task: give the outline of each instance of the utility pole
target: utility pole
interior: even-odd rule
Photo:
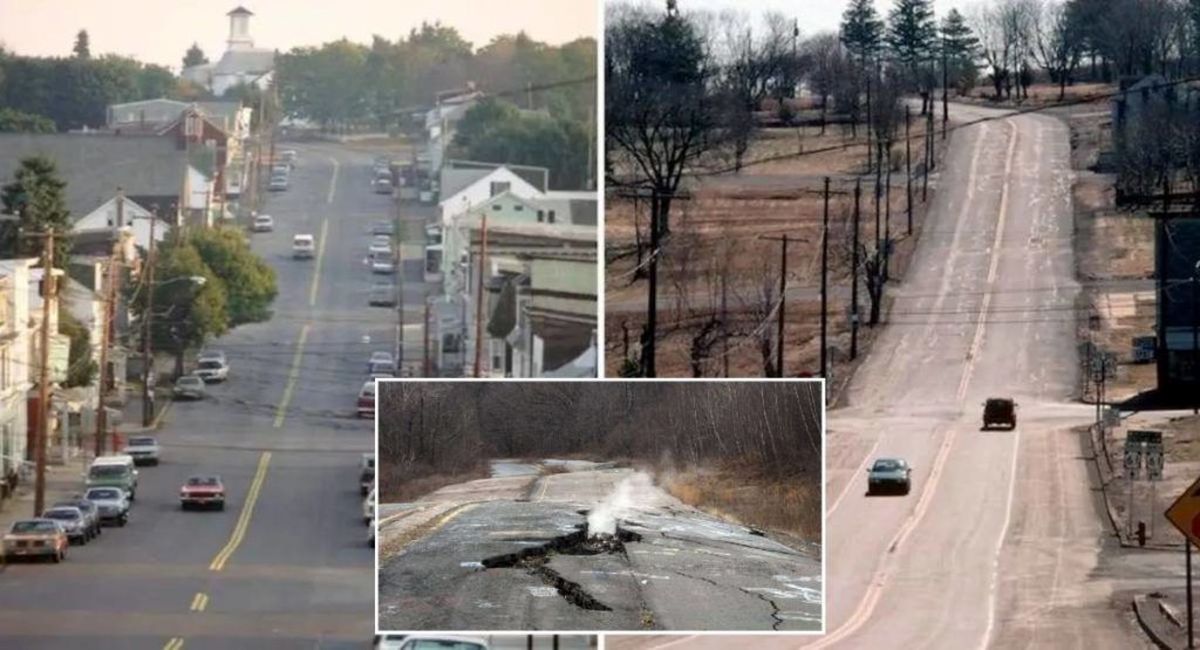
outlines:
[[[727,289],[727,277],[728,273],[727,270],[721,274],[721,316],[722,338],[722,347],[723,351],[722,356],[723,376],[727,379],[729,375],[728,332]],[[626,333],[626,351],[628,346]]]
[[[821,279],[821,316],[820,375],[823,379],[827,379],[828,311],[828,254],[830,178],[825,176],[824,183],[824,201],[821,258],[822,262]]]
[[[422,376],[427,378],[431,376],[432,370],[430,355],[430,323],[431,319],[429,295],[426,295],[424,301],[424,316],[423,339],[423,371]],[[465,341],[463,345],[465,349]]]
[[[927,201],[928,178],[931,170],[930,161],[931,156],[930,154],[931,150],[930,146],[931,142],[930,122],[927,118],[925,121],[924,148],[923,158],[925,163],[924,168],[922,190],[922,203]]]
[[[105,302],[100,357],[98,400],[96,423],[96,438],[94,442],[95,457],[104,453],[106,443],[105,438],[108,431],[107,412],[105,401],[109,383],[108,364],[115,310],[115,300],[116,294],[115,285],[117,276],[118,256],[119,243],[114,245],[114,250],[109,261],[105,289]],[[119,202],[118,207],[118,214],[122,213]]]
[[[946,40],[943,36],[942,51],[942,68],[943,74],[942,85],[943,89],[942,98],[943,111],[942,130],[942,139],[945,140],[947,136],[948,112],[948,62],[946,44]]]
[[[852,257],[851,319],[851,337],[850,360],[856,359],[858,346],[859,306],[858,294],[859,248],[859,225],[860,209],[861,181],[857,179],[854,194]]]
[[[486,278],[487,251],[488,245],[487,222],[487,215],[484,211],[481,220],[481,246],[479,280],[476,297],[475,332],[475,349],[473,375],[476,379],[481,377],[482,349],[483,345],[482,335],[483,331],[483,295]]]
[[[871,91],[872,73],[867,72],[867,62],[864,54],[863,63],[863,72],[867,79],[866,88],[866,124],[867,134],[868,174],[871,170],[870,163],[872,148],[872,102]]]
[[[787,253],[789,239],[786,233],[779,237],[763,237],[763,239],[781,242],[781,261],[779,287],[779,305],[778,314],[776,352],[776,377],[784,377],[784,354],[786,297]]]
[[[148,252],[144,289],[146,293],[146,306],[143,313],[142,351],[143,355],[143,394],[142,423],[144,427],[149,427],[153,421],[153,391],[150,384],[153,370],[151,339],[153,312],[154,282],[154,270],[156,259],[156,245],[155,236],[158,217],[156,207],[152,212],[150,222]]]
[[[933,136],[935,128],[935,124],[934,120],[933,111],[930,111],[928,115],[928,127],[927,129],[929,134],[928,141],[928,146],[929,168],[931,172],[935,169],[936,165],[934,154],[934,140]]]
[[[911,236],[913,227],[912,206],[912,184],[911,161],[911,146],[910,131],[911,113],[910,106],[906,103],[905,114],[905,148],[907,200],[906,202],[907,222],[907,234]]]
[[[646,329],[643,337],[642,364],[643,377],[656,377],[655,360],[656,351],[655,346],[657,319],[657,271],[660,242],[660,195],[657,187],[652,191],[651,202],[650,227],[651,240],[650,245],[650,255],[648,267],[648,301],[646,323]]]
[[[37,438],[35,445],[35,499],[33,516],[38,517],[43,512],[45,499],[46,446],[48,439],[48,427],[50,391],[49,387],[50,375],[49,369],[50,357],[49,349],[50,337],[51,301],[55,299],[54,256],[54,230],[47,230],[43,235],[44,241],[42,295],[42,318],[40,336],[40,366]]]
[[[886,282],[890,280],[890,271],[889,267],[891,247],[890,236],[890,198],[892,167],[891,162],[891,156],[892,142],[890,136],[885,148],[887,153],[886,155],[888,163],[886,171],[885,190],[884,198],[885,208],[883,246],[884,261],[883,270],[883,280]]]

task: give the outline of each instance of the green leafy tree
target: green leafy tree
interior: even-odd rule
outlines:
[[[140,70],[137,77],[138,96],[145,99],[169,97],[176,89],[178,80],[170,70],[161,66],[150,64]]]
[[[190,48],[186,52],[182,62],[183,67],[186,68],[209,63],[209,59],[195,41]]]
[[[271,316],[270,308],[278,292],[275,270],[252,251],[241,230],[227,227],[217,227],[192,232],[188,237],[188,241],[214,276],[224,285],[227,299],[228,327],[234,327],[247,323],[267,321]]]
[[[184,356],[188,350],[203,346],[209,340],[225,333],[229,327],[229,321],[226,286],[206,265],[195,247],[185,240],[181,242],[164,242],[155,255],[154,278],[156,284],[148,290],[154,292],[153,312],[151,324],[151,341],[155,350],[170,350],[176,358],[176,373],[181,374]],[[145,318],[147,289],[144,283],[135,285],[129,289],[129,303],[139,320]],[[204,284],[195,283],[190,278],[204,278]]]
[[[23,159],[14,175],[14,181],[0,188],[0,201],[4,213],[19,216],[18,222],[5,221],[0,223],[0,253],[5,257],[32,256],[42,249],[35,241],[22,241],[22,235],[53,230],[55,234],[55,267],[65,268],[69,260],[71,220],[65,204],[64,191],[67,183],[59,178],[55,164],[47,158],[39,156]]]
[[[63,385],[68,388],[91,385],[98,371],[98,365],[93,357],[89,330],[66,309],[59,309],[59,333],[67,335],[69,339],[69,352],[67,377]]]
[[[0,108],[0,133],[53,133],[56,129],[53,121],[45,117],[8,108]]]
[[[73,53],[76,58],[83,59],[88,59],[91,57],[88,32],[85,30],[80,30],[77,34],[73,49]]]

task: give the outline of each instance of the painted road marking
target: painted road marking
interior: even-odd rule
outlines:
[[[317,244],[317,252],[314,269],[313,277],[310,289],[309,303],[311,308],[316,305],[319,287],[328,230],[328,216],[322,222],[321,229]]]
[[[274,421],[273,428],[280,428],[284,421],[287,409],[290,403],[299,374],[305,344],[310,325],[306,323],[302,327],[297,341],[292,363],[284,393],[278,406]]]
[[[182,638],[175,637],[171,639],[163,646],[163,650],[180,650],[183,648],[184,642]]]
[[[336,184],[338,178],[339,164],[337,160],[331,157],[330,161],[333,167],[333,171],[329,189],[327,196],[327,203],[332,203],[335,194]]]
[[[272,452],[264,452],[260,458],[257,471],[248,492],[239,518],[229,541],[213,560],[209,567],[210,571],[221,571],[243,540],[266,475]]]
[[[167,402],[152,422],[152,427],[155,429],[159,428],[166,415],[175,402],[173,400]]]
[[[207,606],[209,598],[206,594],[197,592],[195,595],[190,606],[190,611],[199,612],[203,612]]]

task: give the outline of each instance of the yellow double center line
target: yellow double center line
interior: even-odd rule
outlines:
[[[320,233],[317,243],[317,249],[313,277],[310,287],[309,303],[311,308],[316,305],[320,283],[320,279],[324,255],[328,233],[328,218],[323,219]]]
[[[184,640],[182,638],[176,637],[171,639],[163,646],[163,650],[181,650],[184,644]]]
[[[203,612],[208,604],[209,598],[206,594],[198,592],[194,597],[190,607],[190,611],[199,612]]]
[[[255,476],[248,492],[236,525],[228,542],[225,546],[216,556],[208,568],[213,571],[221,571],[243,540],[266,475],[271,456],[271,452],[264,452],[261,456]]]

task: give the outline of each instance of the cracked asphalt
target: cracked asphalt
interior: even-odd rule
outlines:
[[[819,548],[793,549],[761,532],[705,514],[683,504],[652,484],[648,476],[629,469],[597,469],[581,464],[568,473],[524,477],[525,493],[519,497],[506,466],[498,476],[440,490],[415,505],[380,507],[396,517],[381,520],[379,622],[382,630],[663,630],[800,631],[820,629],[824,601]],[[610,542],[604,551],[583,543],[588,511],[596,511],[620,483],[627,498],[612,507],[623,543]],[[389,539],[406,538],[402,549],[389,549]]]

